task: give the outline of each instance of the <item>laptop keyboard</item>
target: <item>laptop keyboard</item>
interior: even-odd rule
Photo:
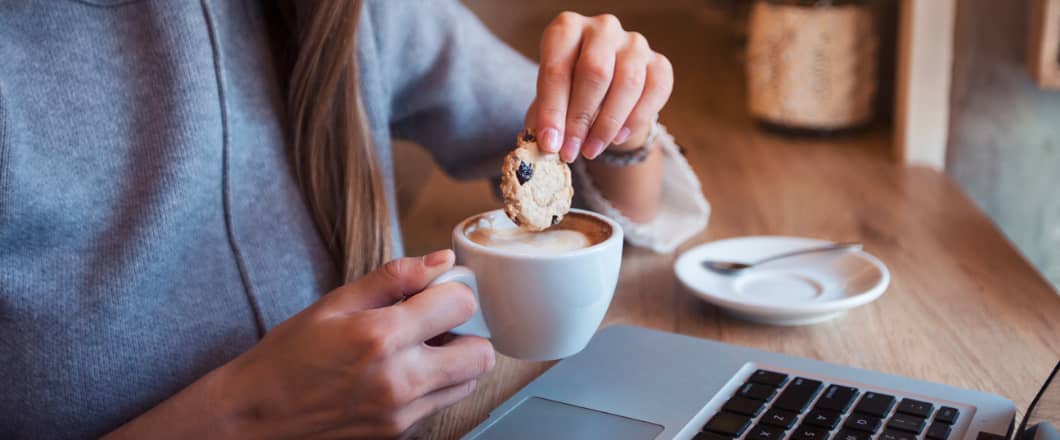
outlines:
[[[827,384],[820,381],[766,370],[757,370],[750,377],[708,422],[694,440],[942,440],[949,440],[952,426],[959,417],[959,410],[933,403],[835,384]]]

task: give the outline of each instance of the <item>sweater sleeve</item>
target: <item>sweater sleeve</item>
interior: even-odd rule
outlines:
[[[372,23],[379,53],[376,62],[389,87],[390,126],[394,136],[414,141],[426,148],[445,172],[459,178],[487,177],[499,173],[501,157],[514,146],[516,134],[523,129],[524,116],[536,90],[536,65],[494,36],[471,12],[456,0],[406,0],[399,2],[378,0],[368,2],[365,12]]]

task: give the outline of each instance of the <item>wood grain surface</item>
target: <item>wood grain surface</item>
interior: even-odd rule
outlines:
[[[746,115],[739,39],[712,29],[683,11],[619,15],[628,27],[645,33],[654,46],[671,57],[676,70],[676,92],[661,118],[686,150],[714,210],[708,227],[677,251],[708,241],[747,235],[796,235],[840,241],[860,241],[891,268],[892,282],[882,298],[826,323],[801,327],[770,327],[736,320],[692,296],[677,284],[671,267],[676,254],[660,255],[627,246],[621,277],[604,325],[631,324],[1000,394],[1025,407],[1060,356],[1060,297],[946,175],[924,168],[903,168],[891,157],[889,128],[881,126],[841,138],[793,138],[760,131]],[[407,253],[414,254],[449,246],[451,227],[464,217],[499,206],[485,183],[454,182],[435,169],[403,217]],[[528,362],[498,356],[497,366],[479,384],[473,396],[423,422],[418,437],[445,439],[460,437],[485,418],[488,412],[551,366],[549,362]],[[533,47],[546,13],[506,36],[519,48]]]

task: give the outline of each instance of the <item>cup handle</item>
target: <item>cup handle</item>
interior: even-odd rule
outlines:
[[[439,276],[429,283],[427,287],[431,287],[440,284],[448,282],[458,282],[464,284],[470,288],[475,296],[476,302],[480,303],[476,279],[474,274],[471,270],[464,266],[454,266],[453,268]],[[454,334],[479,336],[485,338],[490,338],[490,333],[485,322],[480,306],[468,321],[450,330]]]

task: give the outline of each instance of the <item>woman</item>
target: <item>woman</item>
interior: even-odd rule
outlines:
[[[562,14],[543,32],[540,70],[489,35],[482,25],[455,1],[229,1],[71,0],[62,2],[0,0],[0,317],[0,438],[394,437],[402,435],[420,419],[467,396],[494,361],[491,345],[478,337],[457,337],[437,347],[423,343],[468,319],[476,304],[467,289],[453,283],[422,289],[454,263],[450,250],[386,262],[402,252],[393,200],[390,137],[408,137],[426,146],[446,172],[465,177],[497,174],[498,160],[525,124],[537,132],[543,147],[571,162],[579,155],[600,160],[575,162],[588,204],[621,220],[632,243],[666,251],[702,226],[707,210],[693,177],[668,136],[651,136],[653,119],[668,98],[673,80],[670,65],[637,34],[624,31],[615,18]],[[669,183],[692,188],[692,195],[665,191]]]

